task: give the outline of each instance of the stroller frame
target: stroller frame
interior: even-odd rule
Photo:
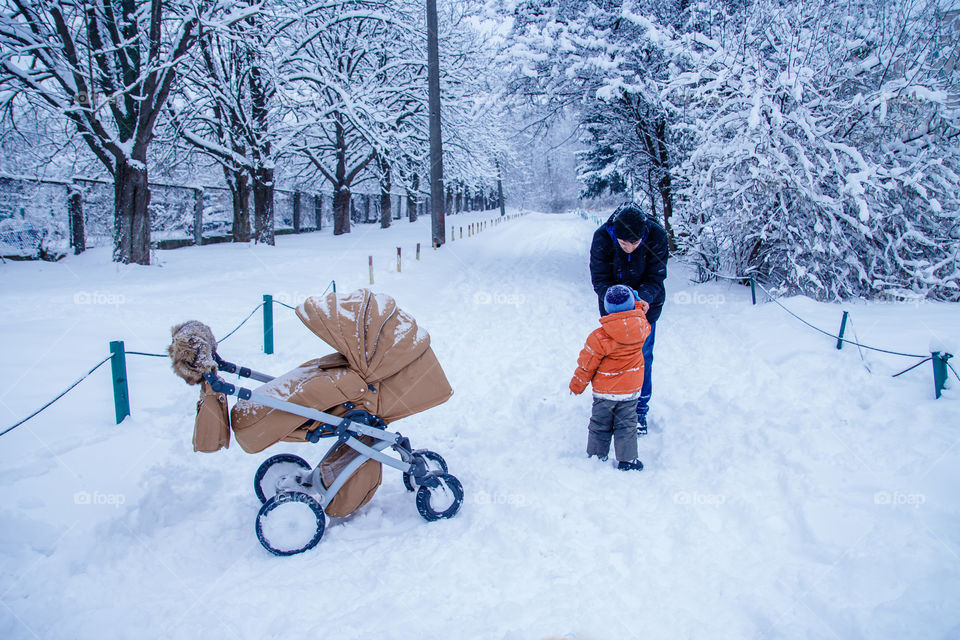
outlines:
[[[319,462],[311,471],[282,476],[276,486],[277,493],[265,501],[258,516],[257,533],[262,545],[276,555],[290,555],[304,551],[317,545],[325,525],[321,510],[328,506],[361,465],[372,459],[401,471],[407,491],[417,491],[417,507],[421,516],[430,521],[452,517],[459,511],[463,497],[462,484],[453,476],[448,474],[446,463],[440,455],[428,450],[413,450],[409,439],[398,433],[388,431],[382,419],[362,409],[355,409],[353,403],[345,403],[348,413],[341,417],[229,383],[214,370],[203,375],[213,391],[313,420],[319,425],[308,433],[308,442],[316,443],[323,438],[337,438],[320,461],[323,461],[343,444],[360,454],[341,469],[330,487],[324,487]],[[278,505],[293,500],[300,502],[316,501],[316,507],[310,504],[318,518],[318,534],[305,546],[292,550],[274,548],[261,533],[261,519]],[[262,382],[270,382],[274,377],[224,360],[214,351],[213,356],[220,371]],[[430,506],[431,491],[450,489],[454,496],[453,504],[447,509],[437,511]],[[266,460],[258,472],[258,479],[266,467],[276,459],[289,456],[282,454]],[[399,460],[382,452],[390,447],[400,455]],[[376,440],[371,446],[359,441],[362,435]],[[303,492],[306,496],[290,497]]]

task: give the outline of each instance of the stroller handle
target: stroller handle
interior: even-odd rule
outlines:
[[[227,373],[235,374],[241,377],[250,378],[262,382],[268,382],[274,379],[273,376],[252,370],[248,367],[243,367],[224,360],[214,350],[213,357],[220,371]]]
[[[215,371],[211,371],[203,375],[214,392],[237,397],[242,400],[247,400],[282,411],[305,417],[324,424],[335,425],[335,433],[339,439],[346,441],[353,435],[369,435],[379,440],[386,439],[393,443],[399,443],[403,438],[398,434],[391,434],[379,428],[366,425],[361,422],[323,412],[262,393],[258,393],[246,388],[237,386],[227,382],[220,378]],[[386,463],[395,466],[393,461],[381,460]],[[347,442],[350,446],[356,448],[353,443]]]

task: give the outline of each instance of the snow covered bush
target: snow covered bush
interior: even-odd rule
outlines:
[[[956,40],[960,23],[937,3],[864,0],[851,3],[826,0],[798,3],[757,0],[730,14],[704,3],[692,7],[688,22],[697,28],[683,37],[677,58],[682,66],[664,91],[674,108],[677,138],[684,141],[686,155],[677,173],[683,184],[677,241],[708,269],[727,273],[753,271],[782,290],[803,292],[826,300],[855,296],[923,297],[960,301],[960,169]]]

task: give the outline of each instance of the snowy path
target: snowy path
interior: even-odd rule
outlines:
[[[129,359],[133,416],[115,428],[105,373],[0,442],[0,484],[7,498],[0,508],[0,638],[156,637],[279,638],[322,634],[337,638],[609,638],[952,637],[960,632],[960,515],[954,490],[960,480],[960,403],[956,388],[934,402],[928,370],[892,380],[888,375],[910,362],[868,355],[872,375],[849,346],[841,352],[770,304],[753,307],[743,287],[689,284],[685,268],[672,266],[663,320],[658,327],[652,433],[640,443],[645,472],[629,475],[583,457],[590,397],[571,397],[566,389],[580,346],[597,321],[586,261],[592,225],[576,217],[531,215],[450,244],[391,273],[395,245],[410,256],[427,220],[388,231],[362,229],[348,237],[306,236],[279,239],[279,248],[211,247],[164,253],[164,267],[116,269],[103,254],[82,256],[58,265],[7,265],[0,293],[4,361],[0,399],[10,411],[0,427],[25,415],[105,353],[107,340],[123,338],[129,349],[160,350],[176,321],[197,317],[221,332],[233,327],[267,292],[291,304],[323,290],[334,277],[341,292],[367,285],[366,255],[375,254],[378,290],[389,293],[427,329],[456,394],[444,405],[394,424],[415,443],[442,453],[468,493],[463,509],[454,520],[426,524],[390,468],[373,502],[349,519],[332,522],[316,550],[286,560],[269,556],[257,543],[252,524],[259,504],[251,489],[253,473],[262,460],[237,448],[209,456],[191,453],[190,434],[194,396],[161,360]],[[922,354],[930,336],[960,336],[958,305],[856,306],[851,308],[861,339]],[[277,354],[260,354],[256,318],[220,349],[227,358],[276,374],[329,350],[284,309],[277,308]],[[786,302],[825,329],[837,324],[840,308],[797,298]],[[115,306],[70,304],[81,287],[114,296]],[[304,446],[271,447],[315,460],[323,452]],[[78,492],[92,494],[94,504],[76,504]]]

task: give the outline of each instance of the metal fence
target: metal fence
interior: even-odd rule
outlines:
[[[114,187],[112,182],[103,179],[77,178],[70,180],[43,179],[39,180],[13,176],[0,176],[0,256],[40,257],[65,253],[80,242],[84,248],[112,246],[114,223]],[[233,226],[233,203],[229,189],[217,186],[192,187],[150,182],[151,241],[155,247],[167,248],[230,238]],[[332,226],[332,193],[276,188],[274,194],[274,223],[277,233],[314,231]],[[351,199],[351,220],[357,224],[380,222],[380,195],[357,193]],[[392,195],[392,218],[397,219],[406,215],[406,198],[400,195]],[[82,237],[76,237],[71,210],[71,194],[75,194],[78,215],[82,217]],[[418,214],[423,214],[424,205],[421,201]]]

